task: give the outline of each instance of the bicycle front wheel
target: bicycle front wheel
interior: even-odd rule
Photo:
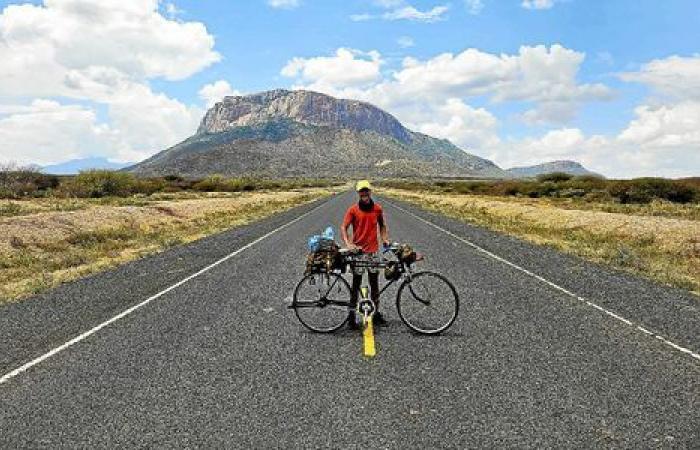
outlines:
[[[459,300],[456,290],[449,280],[437,273],[425,271],[413,274],[410,280],[406,278],[397,291],[397,311],[400,318],[409,328],[418,333],[435,335],[444,331],[452,325],[457,317],[459,309]]]
[[[338,330],[347,322],[351,298],[351,289],[348,283],[342,276],[332,273],[322,274],[311,274],[304,277],[295,288],[291,306],[295,311],[296,316],[303,325],[314,332],[323,333],[328,333]]]

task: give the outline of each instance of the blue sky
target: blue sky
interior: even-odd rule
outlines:
[[[102,155],[118,161],[144,158],[190,135],[207,106],[219,95],[248,93],[280,87],[313,89],[339,96],[361,98],[387,110],[414,129],[450,139],[467,150],[508,166],[558,159],[575,159],[606,175],[624,177],[653,175],[672,176],[700,175],[700,110],[700,2],[687,0],[454,0],[450,1],[360,0],[351,1],[289,0],[213,1],[209,0],[92,2],[87,0],[49,0],[26,3],[0,1],[0,58],[11,61],[0,74],[0,142],[17,143],[0,149],[0,159],[7,161],[51,163],[75,157]],[[29,53],[40,56],[27,63],[20,55]]]

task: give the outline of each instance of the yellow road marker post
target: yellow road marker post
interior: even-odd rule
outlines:
[[[364,350],[364,356],[369,357],[374,357],[376,354],[375,341],[373,331],[372,318],[373,317],[369,316],[366,321],[363,332]]]

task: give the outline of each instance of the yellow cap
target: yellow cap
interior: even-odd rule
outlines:
[[[363,189],[369,189],[371,190],[372,188],[368,180],[361,180],[357,182],[356,187],[356,191],[358,191],[358,192]]]

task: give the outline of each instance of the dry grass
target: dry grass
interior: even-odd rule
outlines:
[[[382,189],[382,194],[412,202],[455,218],[520,237],[534,243],[552,246],[560,250],[594,261],[611,265],[617,268],[643,275],[667,284],[687,289],[700,296],[700,220],[664,216],[627,214],[622,212],[607,212],[590,207],[585,210],[571,209],[571,203],[565,208],[560,207],[554,202],[537,199],[496,199],[489,197],[472,195],[427,193],[394,189]]]
[[[20,202],[23,213],[0,218],[0,302],[19,299],[73,279],[111,267],[172,246],[192,241],[229,228],[242,225],[288,208],[326,196],[340,188],[310,188],[285,191],[230,193],[198,193],[164,194],[160,197],[84,200],[53,199],[49,200],[27,200]]]

